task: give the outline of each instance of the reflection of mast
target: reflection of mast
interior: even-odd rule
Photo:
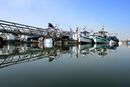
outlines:
[[[73,55],[75,56],[73,57],[79,58],[80,54],[80,45],[76,45],[78,46],[73,46],[71,49],[71,58],[72,56]]]

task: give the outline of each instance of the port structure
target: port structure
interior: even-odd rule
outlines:
[[[10,33],[16,35],[22,35],[35,36],[44,36],[48,33],[46,31],[47,29],[40,28],[26,25],[12,22],[4,21],[5,20],[0,20],[0,32],[3,33]]]

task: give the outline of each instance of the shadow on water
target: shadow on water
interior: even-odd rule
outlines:
[[[9,44],[5,45],[1,45],[0,48],[0,68],[3,68],[11,65],[23,63],[39,60],[44,58],[48,58],[48,62],[51,62],[56,59],[61,58],[62,55],[65,54],[72,54],[70,55],[77,54],[75,55],[78,59],[79,55],[85,55],[83,56],[90,54],[97,54],[101,56],[106,56],[108,52],[108,50],[116,50],[116,49],[118,46],[118,44],[117,44],[110,46],[106,44],[93,44],[95,45],[90,44],[86,45],[72,46],[54,46],[50,48],[45,48],[43,44]]]

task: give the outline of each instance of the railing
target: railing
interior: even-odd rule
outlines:
[[[36,36],[43,36],[47,34],[46,29],[35,27],[22,24],[10,22],[2,20],[0,20],[0,32],[5,33],[10,33],[18,35],[23,35]]]

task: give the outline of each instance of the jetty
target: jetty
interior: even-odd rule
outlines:
[[[126,39],[128,40],[122,40],[121,42],[125,45],[130,45],[129,42],[130,44],[130,39]]]
[[[17,23],[5,21],[4,20],[0,20],[0,32],[5,33],[10,33],[16,35],[14,34],[18,35],[22,35],[35,36],[42,36],[46,35],[46,29],[35,27],[27,25]]]

